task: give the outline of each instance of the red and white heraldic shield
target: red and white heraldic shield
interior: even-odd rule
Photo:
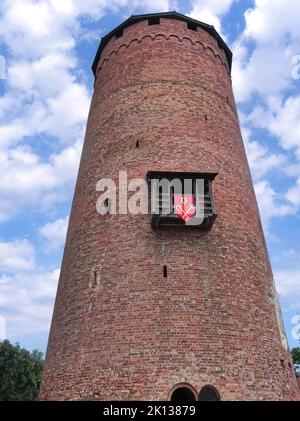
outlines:
[[[174,194],[174,211],[176,215],[177,215],[186,222],[195,216],[196,212],[195,203],[195,199],[193,195],[191,194],[187,194],[183,195],[179,194]]]

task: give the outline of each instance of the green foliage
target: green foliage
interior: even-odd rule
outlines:
[[[292,349],[292,355],[294,366],[297,371],[300,371],[300,347],[297,347]]]
[[[13,345],[7,340],[0,342],[0,401],[14,401],[18,400],[27,401],[37,400],[38,396],[42,373],[43,367],[43,362],[42,353],[36,350],[30,352],[25,349],[20,347],[19,344]]]

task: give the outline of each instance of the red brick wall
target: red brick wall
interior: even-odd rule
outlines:
[[[188,30],[184,22],[162,18],[160,25],[149,26],[145,20],[126,28],[122,37],[110,40],[102,54],[98,69],[69,227],[47,353],[41,399],[167,399],[174,384],[187,382],[198,391],[207,383],[215,386],[224,400],[296,399],[300,395],[290,366],[291,358],[282,346],[276,314],[272,275],[253,188],[240,131],[228,68],[224,51],[220,50],[215,39],[202,29],[196,31]],[[174,230],[151,231],[150,215],[98,215],[95,205],[98,197],[95,186],[98,179],[110,177],[117,181],[119,170],[127,170],[129,178],[144,177],[148,170],[218,172],[213,188],[218,217],[210,233]],[[163,265],[168,265],[168,278],[163,277]],[[136,148],[137,139],[141,146]]]

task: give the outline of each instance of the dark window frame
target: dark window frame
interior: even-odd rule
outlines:
[[[195,228],[204,231],[210,231],[217,216],[215,206],[212,188],[212,182],[218,173],[203,173],[179,172],[157,171],[149,171],[147,174],[147,180],[149,185],[150,201],[152,205],[151,190],[151,180],[159,180],[166,179],[170,181],[176,179],[180,179],[182,182],[186,179],[192,180],[193,186],[193,194],[195,194],[195,184],[197,179],[203,179],[206,187],[205,198],[204,196],[205,204],[205,213],[203,222],[198,225],[188,225],[174,213],[166,214],[162,214],[163,197],[159,196],[159,214],[152,214],[151,225],[153,229],[158,228],[168,227],[191,228]],[[170,209],[173,210],[172,205],[172,197],[168,197],[164,200],[168,200],[170,204]]]

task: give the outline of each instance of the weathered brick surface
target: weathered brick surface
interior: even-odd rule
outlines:
[[[264,400],[298,399],[299,394],[289,355],[282,346],[276,312],[273,279],[246,157],[240,131],[225,54],[218,46],[216,40],[203,30],[189,31],[184,22],[162,18],[160,25],[149,26],[145,20],[128,27],[121,38],[110,40],[100,59],[70,221],[47,353],[40,399],[166,399],[175,383],[187,382],[198,391],[206,384],[212,384],[218,389],[222,399]],[[98,179],[110,177],[117,181],[119,170],[127,170],[129,178],[144,177],[148,170],[218,172],[213,188],[218,217],[210,233],[200,233],[193,230],[151,230],[150,215],[98,215],[95,205],[98,197],[95,186]],[[168,265],[168,278],[163,278],[163,265]],[[140,140],[140,149],[134,146]]]

